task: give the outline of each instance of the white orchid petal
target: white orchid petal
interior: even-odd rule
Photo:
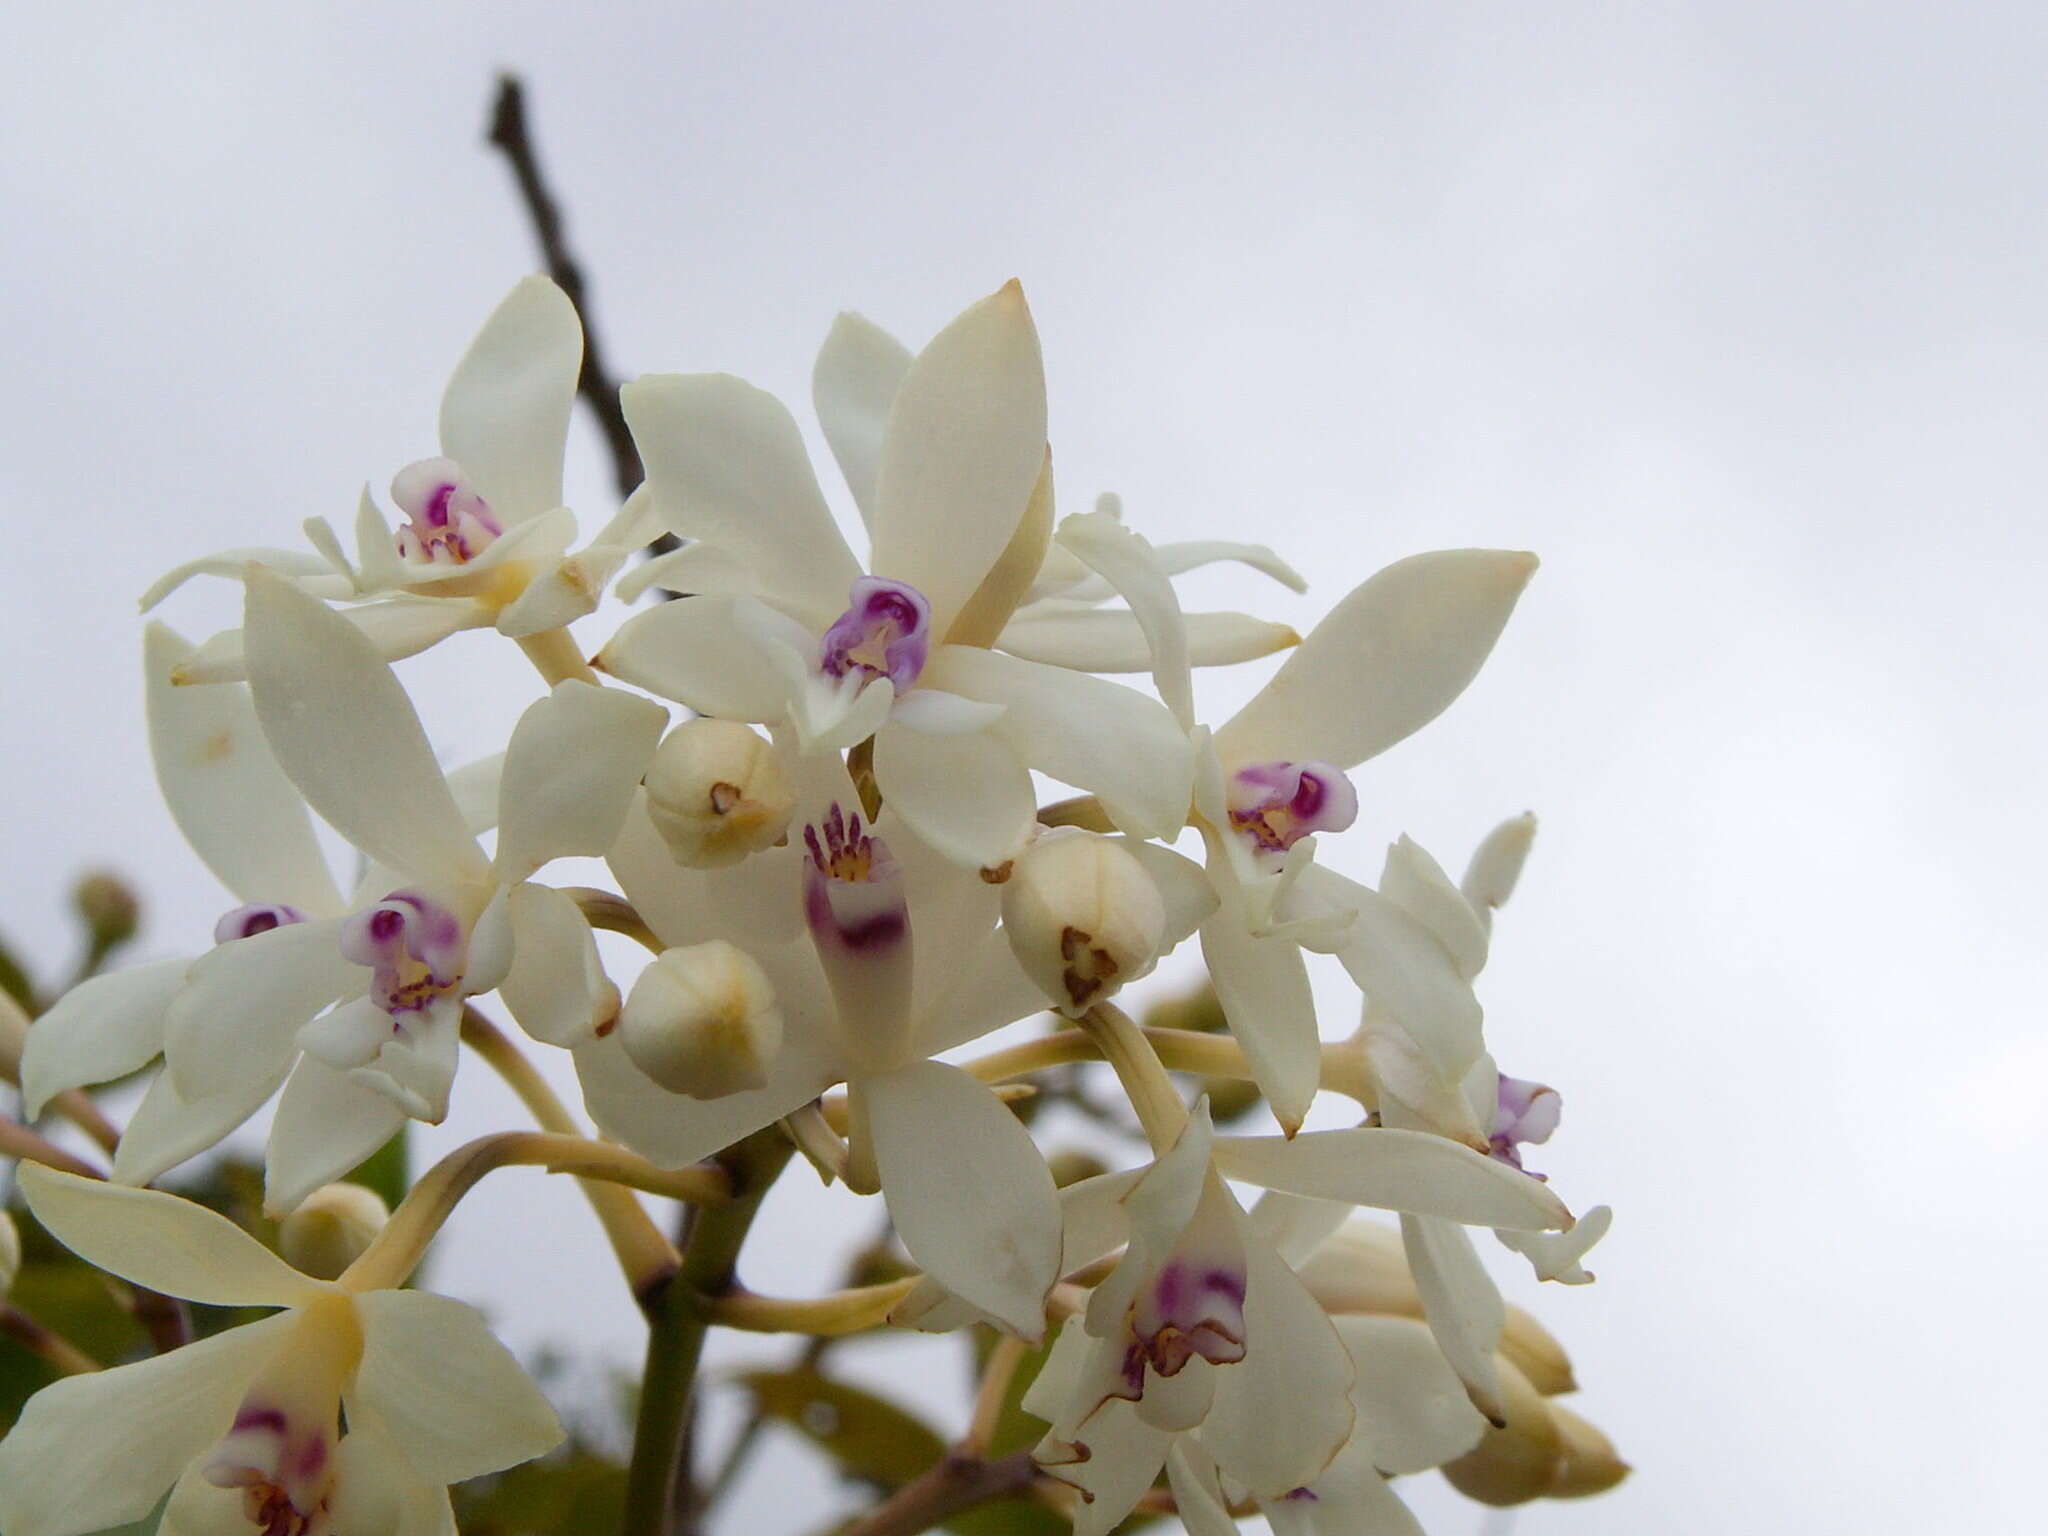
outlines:
[[[1488,930],[1485,922],[1435,859],[1405,834],[1387,849],[1379,892],[1421,922],[1453,957],[1461,974],[1469,980],[1484,967],[1488,945]]]
[[[341,899],[317,843],[304,802],[269,750],[248,687],[238,683],[178,686],[171,682],[172,671],[190,658],[194,650],[167,625],[151,623],[145,641],[146,703],[151,749],[157,776],[173,818],[197,854],[240,902],[281,902],[315,914],[338,911]]]
[[[664,522],[678,536],[707,540],[741,559],[757,573],[763,594],[825,624],[846,606],[847,592],[861,571],[833,520],[820,491],[799,428],[788,410],[774,397],[728,374],[642,376],[623,387],[621,400]]]
[[[911,1256],[934,1277],[1029,1340],[1043,1335],[1045,1300],[1060,1271],[1060,1212],[1056,1186],[1028,1131],[989,1089],[954,1066],[925,1060],[860,1081],[868,1102],[875,1156],[891,1217]]]
[[[1484,921],[1489,920],[1492,912],[1505,904],[1515,888],[1534,839],[1537,818],[1526,812],[1504,822],[1492,830],[1473,854],[1459,887]]]
[[[1217,563],[1240,563],[1260,572],[1298,594],[1307,591],[1307,581],[1268,546],[1224,541],[1178,541],[1154,546],[1160,565],[1169,577]],[[1111,584],[1098,576],[1075,584],[1062,592],[1061,596],[1075,602],[1101,601],[1114,593]],[[1098,503],[1098,511],[1120,520],[1120,504],[1114,511],[1102,504],[1116,500],[1106,494]]]
[[[736,620],[734,598],[710,595],[663,603],[628,619],[599,653],[596,666],[622,681],[716,717],[749,722],[773,722],[786,713],[788,689],[784,677],[760,645]]]
[[[498,991],[515,1019],[531,1037],[550,1044],[570,1049],[593,1039],[598,1028],[617,1016],[620,995],[605,975],[588,922],[572,898],[550,887],[527,883],[512,888],[508,907],[514,938],[511,968],[498,983]]]
[[[1038,338],[1020,286],[1013,282],[958,316],[912,361],[893,400],[883,437],[878,468],[872,573],[914,586],[932,605],[932,633],[941,638],[1007,547],[1026,511],[1047,451],[1045,385]]]
[[[1117,844],[1139,861],[1161,895],[1167,918],[1161,949],[1162,955],[1197,931],[1218,907],[1219,898],[1203,867],[1193,860],[1159,844],[1135,838],[1117,838]]]
[[[1019,760],[1057,780],[1097,796],[1118,828],[1137,837],[1171,839],[1186,822],[1195,768],[1188,737],[1164,705],[1120,684],[978,648],[948,645],[935,649],[920,682],[1005,708],[990,732],[1006,737]]]
[[[1424,1529],[1374,1465],[1364,1441],[1355,1440],[1344,1448],[1310,1489],[1311,1498],[1270,1500],[1261,1505],[1275,1536],[1426,1536]]]
[[[250,565],[259,565],[305,584],[319,596],[337,598],[351,595],[355,585],[345,577],[338,577],[325,557],[318,553],[266,547],[246,547],[227,550],[182,564],[158,579],[141,597],[139,604],[144,613],[156,607],[173,592],[197,575],[212,575],[230,579],[242,579]]]
[[[93,977],[68,991],[30,1026],[20,1061],[21,1082],[28,1119],[38,1119],[52,1096],[70,1088],[111,1081],[140,1069],[162,1051],[165,1010],[183,982],[190,960],[176,959]]]
[[[562,505],[562,465],[583,350],[581,325],[569,297],[547,277],[536,275],[523,278],[491,314],[459,363],[443,394],[438,430],[443,454],[457,462],[507,529]]]
[[[396,1432],[352,1389],[343,1396],[349,1431],[335,1451],[335,1484],[328,1508],[334,1536],[458,1536],[446,1484],[423,1477],[408,1458]],[[192,1536],[222,1536],[218,1528],[208,1527],[194,1532]]]
[[[668,717],[664,708],[632,694],[571,679],[556,684],[551,693],[528,707],[515,726],[506,754],[500,797],[504,807],[495,862],[500,881],[517,882],[556,857],[602,855],[614,842]]]
[[[0,1446],[0,1526],[12,1536],[45,1536],[103,1530],[145,1518],[186,1467],[227,1431],[244,1390],[285,1340],[293,1320],[280,1316],[241,1326],[127,1366],[66,1377],[35,1393]]]
[[[359,590],[366,593],[383,591],[398,587],[405,579],[405,570],[397,555],[392,532],[375,502],[367,483],[360,494],[355,526],[357,546],[357,570]]]
[[[127,1121],[114,1155],[110,1178],[116,1183],[139,1186],[151,1183],[168,1170],[215,1147],[257,1112],[284,1080],[290,1056],[280,1053],[269,1060],[266,1069],[214,1094],[188,1100],[180,1094],[169,1070],[158,1072]]]
[[[1613,1222],[1612,1208],[1602,1204],[1586,1211],[1570,1231],[1562,1233],[1539,1233],[1498,1230],[1495,1235],[1506,1247],[1528,1258],[1538,1279],[1572,1285],[1591,1283],[1594,1277],[1580,1263],[1586,1253],[1605,1236]]]
[[[287,1080],[272,1123],[266,1154],[265,1211],[275,1219],[294,1210],[317,1189],[342,1177],[391,1139],[405,1125],[406,1115],[390,1098],[309,1057],[300,1058]]]
[[[622,601],[633,602],[653,586],[682,595],[763,597],[767,595],[760,575],[743,554],[711,542],[701,540],[641,562],[619,580],[614,591]]]
[[[984,730],[1002,717],[1003,706],[966,698],[929,687],[914,689],[893,699],[889,717],[892,723],[930,734],[961,734]]]
[[[601,1131],[665,1167],[678,1167],[700,1160],[807,1104],[845,1074],[816,1019],[809,1028],[794,1028],[793,1011],[779,993],[788,1026],[764,1087],[703,1101],[686,1099],[664,1088],[642,1073],[626,1054],[616,1031],[575,1050],[574,1056],[587,1110]]]
[[[1560,1199],[1538,1180],[1466,1147],[1430,1133],[1379,1128],[1308,1132],[1289,1140],[1279,1137],[1217,1138],[1214,1154],[1217,1165],[1227,1177],[1286,1192],[1397,1211],[1439,1216],[1466,1224],[1526,1230],[1570,1227],[1572,1218]]]
[[[1230,1514],[1212,1462],[1184,1436],[1177,1439],[1168,1452],[1166,1465],[1169,1487],[1175,1497],[1176,1511],[1189,1536],[1238,1536],[1238,1525]]]
[[[1185,730],[1195,725],[1189,638],[1177,596],[1150,543],[1107,514],[1097,512],[1067,517],[1060,525],[1057,539],[1107,580],[1124,599],[1143,632],[1152,661],[1151,670],[1158,693]]]
[[[1387,749],[1435,718],[1465,689],[1487,657],[1537,563],[1532,554],[1457,549],[1409,557],[1380,571],[1342,600],[1307,637],[1254,699],[1216,733],[1216,747],[1226,763],[1322,760],[1347,770]]]
[[[191,963],[185,985],[167,1008],[164,1030],[164,1056],[182,1095],[192,1099],[227,1091],[273,1069],[276,1062],[289,1057],[295,1032],[327,1003],[364,983],[368,972],[344,958],[339,948],[340,919],[286,925],[219,945]]]
[[[354,625],[279,579],[258,574],[249,581],[246,623],[251,684],[258,717],[280,765],[317,813],[365,854],[411,877],[432,881],[465,882],[482,878],[486,867],[474,840],[466,832],[411,702],[370,641]]]
[[[1317,1199],[1268,1190],[1263,1193],[1248,1215],[1254,1231],[1298,1271],[1328,1238],[1341,1229],[1353,1214],[1349,1203]]]
[[[491,1334],[476,1310],[462,1302],[419,1291],[370,1291],[356,1302],[363,1329],[363,1355],[355,1377],[354,1396],[392,1430],[407,1459],[426,1482],[453,1483],[530,1460],[559,1444],[564,1434],[552,1408],[506,1349]]]
[[[1307,970],[1299,947],[1283,937],[1253,935],[1249,928],[1241,894],[1229,876],[1211,872],[1223,903],[1200,927],[1202,953],[1232,1033],[1243,1048],[1253,1076],[1283,1128],[1291,1131],[1301,1125],[1321,1081],[1321,1043]]]
[[[1007,739],[991,730],[962,734],[934,734],[892,725],[875,736],[874,771],[887,805],[921,838],[946,857],[966,866],[994,868],[1014,858],[1029,842],[1036,819],[1036,800],[1028,773]]]
[[[326,1287],[298,1272],[225,1217],[191,1201],[166,1193],[105,1183],[25,1162],[18,1170],[19,1186],[37,1220],[59,1241],[89,1263],[129,1281],[172,1296],[217,1306],[292,1306],[323,1292]]]
[[[1152,649],[1136,615],[1123,609],[1090,609],[1072,612],[1039,611],[1037,607],[1020,610],[1003,629],[996,648],[1027,660],[1087,673],[1133,673],[1153,670]],[[1183,614],[1189,663],[1196,667],[1229,665],[1262,658],[1299,643],[1300,635],[1289,626],[1233,612],[1196,612]]]
[[[813,405],[825,437],[853,497],[864,525],[872,532],[876,519],[876,490],[885,429],[892,404],[913,359],[902,343],[862,316],[848,312],[837,316],[815,363],[812,377]]]
[[[1454,1222],[1406,1213],[1400,1218],[1404,1253],[1431,1330],[1443,1356],[1469,1392],[1474,1407],[1497,1423],[1506,1417],[1501,1380],[1494,1361],[1506,1320],[1505,1306],[1465,1230]]]
[[[1081,1430],[1087,1455],[1077,1458],[1070,1448],[1048,1435],[1034,1454],[1050,1474],[1082,1491],[1083,1501],[1071,1512],[1073,1536],[1105,1536],[1123,1522],[1140,1497],[1153,1485],[1174,1436],[1143,1422],[1132,1403],[1118,1398],[1105,1402]]]
[[[1354,1363],[1353,1403],[1358,1415],[1353,1441],[1366,1447],[1378,1469],[1395,1475],[1432,1469],[1469,1451],[1486,1431],[1486,1421],[1470,1402],[1464,1385],[1448,1363],[1428,1324],[1408,1317],[1343,1316],[1332,1320]]]
[[[449,789],[461,815],[465,828],[473,835],[480,835],[497,824],[505,753],[499,752],[471,762],[449,772],[446,776]]]

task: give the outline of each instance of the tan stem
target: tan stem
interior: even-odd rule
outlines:
[[[566,680],[576,680],[598,685],[601,681],[591,668],[567,628],[559,627],[519,638],[517,643],[550,687]]]
[[[812,1299],[776,1298],[738,1291],[704,1299],[702,1306],[711,1323],[743,1331],[804,1334],[816,1337],[841,1337],[883,1326],[894,1307],[905,1298],[922,1277],[915,1275],[888,1282],[851,1289]]]
[[[986,1456],[993,1439],[1014,1377],[1029,1349],[1025,1341],[1016,1335],[1004,1334],[995,1343],[979,1383],[968,1428],[956,1448],[958,1454],[976,1457]]]
[[[83,1177],[105,1179],[105,1173],[53,1144],[36,1132],[9,1118],[0,1117],[0,1156],[38,1163]]]
[[[590,887],[567,887],[561,889],[578,907],[592,928],[615,932],[631,938],[658,956],[666,947],[625,898],[617,894]]]

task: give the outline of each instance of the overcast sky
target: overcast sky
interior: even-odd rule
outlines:
[[[493,70],[520,68],[621,370],[735,371],[804,408],[810,359],[835,310],[858,308],[916,345],[972,298],[1021,276],[1044,338],[1063,508],[1113,488],[1148,534],[1267,539],[1314,576],[1305,600],[1219,574],[1191,583],[1191,602],[1252,607],[1303,626],[1379,564],[1426,547],[1531,547],[1545,564],[1483,677],[1445,719],[1357,776],[1364,813],[1333,859],[1362,876],[1403,830],[1454,864],[1494,820],[1533,807],[1543,830],[1482,986],[1502,1066],[1563,1090],[1565,1127],[1538,1163],[1572,1204],[1617,1207],[1595,1286],[1569,1292],[1496,1267],[1572,1349],[1585,1403],[1639,1470],[1608,1499],[1529,1510],[1516,1532],[2002,1530],[2037,1520],[2043,1153],[2044,784],[2042,530],[2048,40],[2036,6],[644,6],[591,18],[565,6],[11,6],[0,17],[0,521],[7,873],[0,933],[54,971],[67,883],[89,863],[131,872],[150,903],[149,956],[199,948],[226,899],[180,844],[148,776],[134,598],[163,568],[222,545],[293,542],[303,516],[350,517],[357,487],[433,450],[434,402],[467,336],[534,256],[505,172],[480,144]],[[435,1270],[528,1349],[574,1326],[625,1361],[638,1331],[573,1193],[513,1174],[466,1206]],[[485,638],[462,637],[404,671],[451,762],[494,748],[532,686]],[[870,1216],[794,1177],[763,1229],[760,1284],[819,1281],[810,1223],[863,1232]],[[815,1528],[830,1479],[786,1453],[765,1460],[730,1531]],[[466,1071],[437,1149],[517,1117],[486,1074]],[[606,514],[606,469],[586,430],[570,480],[588,527]],[[195,637],[234,621],[231,591],[182,593],[169,617]],[[1478,1531],[1481,1513],[1416,1479],[1432,1531]],[[1205,678],[1217,718],[1256,678]],[[898,1390],[946,1402],[948,1360]]]

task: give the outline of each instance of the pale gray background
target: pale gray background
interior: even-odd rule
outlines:
[[[54,967],[66,884],[88,862],[135,871],[151,903],[150,956],[198,947],[225,899],[180,845],[149,780],[139,705],[135,595],[164,567],[224,544],[291,541],[306,514],[348,519],[357,486],[429,451],[440,383],[482,315],[535,258],[504,169],[479,143],[493,68],[522,68],[620,368],[738,371],[802,406],[811,354],[836,308],[856,306],[916,343],[972,297],[1021,275],[1044,335],[1064,506],[1114,487],[1154,537],[1265,537],[1316,576],[1305,601],[1219,575],[1193,594],[1306,623],[1375,565],[1420,548],[1483,542],[1538,549],[1546,562],[1492,665],[1448,718],[1358,777],[1365,812],[1336,860],[1369,875],[1383,840],[1406,829],[1451,862],[1497,817],[1533,806],[1544,831],[1484,982],[1494,1045],[1507,1069],[1563,1088],[1565,1129],[1539,1160],[1570,1200],[1619,1210],[1590,1290],[1509,1284],[1569,1342],[1593,1413],[1639,1469],[1614,1497],[1526,1512],[1518,1532],[2013,1530],[2037,1514],[2042,1115],[2042,613],[2044,36],[2032,6],[683,7],[144,6],[9,7],[0,22],[0,515],[4,520],[6,937]],[[488,1305],[515,1344],[592,1339],[630,1361],[639,1333],[572,1191],[510,1173],[463,1208],[436,1281]],[[531,690],[511,649],[468,636],[404,671],[451,760],[485,751]],[[815,1228],[864,1233],[871,1218],[796,1176],[764,1225],[758,1281],[792,1290],[819,1277]],[[780,1450],[760,1462],[728,1530],[809,1530],[836,1493],[817,1464]],[[435,1149],[517,1117],[502,1092],[472,1070]],[[884,1379],[917,1402],[958,1401],[953,1360],[902,1356]],[[232,591],[216,585],[172,605],[195,636],[233,620]],[[609,483],[584,428],[572,496],[594,527]],[[1415,1482],[1432,1530],[1481,1530],[1482,1513]],[[1251,679],[1209,679],[1219,718]]]

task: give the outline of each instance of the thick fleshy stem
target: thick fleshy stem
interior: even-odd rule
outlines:
[[[1187,1107],[1169,1077],[1157,1051],[1136,1023],[1111,1003],[1098,1003],[1081,1019],[1081,1030],[1097,1044],[1104,1058],[1112,1065],[1155,1153],[1165,1153],[1177,1142],[1187,1123]]]
[[[1002,1049],[961,1064],[978,1079],[993,1084],[1060,1065],[1103,1059],[1105,1053],[1093,1036],[1080,1030],[1065,1030]],[[1239,1043],[1226,1035],[1148,1026],[1140,1030],[1168,1069],[1213,1078],[1251,1080],[1253,1075]],[[1321,1086],[1355,1100],[1370,1111],[1378,1102],[1362,1051],[1352,1042],[1324,1042]]]
[[[591,887],[564,887],[561,892],[575,902],[592,929],[615,932],[632,939],[657,956],[668,948],[641,917],[631,903],[618,894]]]
[[[706,1332],[713,1321],[712,1303],[734,1292],[737,1256],[767,1193],[794,1151],[777,1126],[768,1126],[719,1153],[715,1160],[728,1177],[731,1197],[725,1204],[700,1210],[675,1275],[648,1300],[652,1318],[628,1475],[621,1530],[636,1536],[663,1536],[669,1529],[691,1399]]]
[[[38,1163],[86,1178],[105,1179],[105,1172],[63,1150],[34,1131],[9,1118],[0,1117],[0,1157]]]
[[[582,1187],[607,1235],[642,1311],[649,1312],[648,1298],[675,1272],[677,1252],[628,1190],[601,1181],[585,1181]],[[579,1137],[583,1130],[541,1075],[503,1032],[474,1006],[465,1004],[460,1037],[506,1081],[544,1131]]]
[[[822,1297],[793,1299],[757,1295],[736,1287],[725,1295],[703,1299],[702,1304],[712,1323],[742,1331],[769,1333],[796,1333],[823,1338],[842,1337],[884,1326],[890,1313],[923,1278],[920,1274],[840,1291]]]
[[[517,643],[550,687],[565,680],[576,680],[600,686],[602,681],[590,666],[566,626],[518,638]]]
[[[547,1170],[698,1204],[716,1204],[726,1199],[728,1187],[723,1171],[708,1166],[666,1170],[622,1148],[575,1135],[549,1132],[500,1132],[474,1140],[446,1156],[417,1181],[375,1239],[340,1278],[339,1284],[356,1291],[401,1287],[462,1198],[488,1173],[509,1166],[540,1166]]]

